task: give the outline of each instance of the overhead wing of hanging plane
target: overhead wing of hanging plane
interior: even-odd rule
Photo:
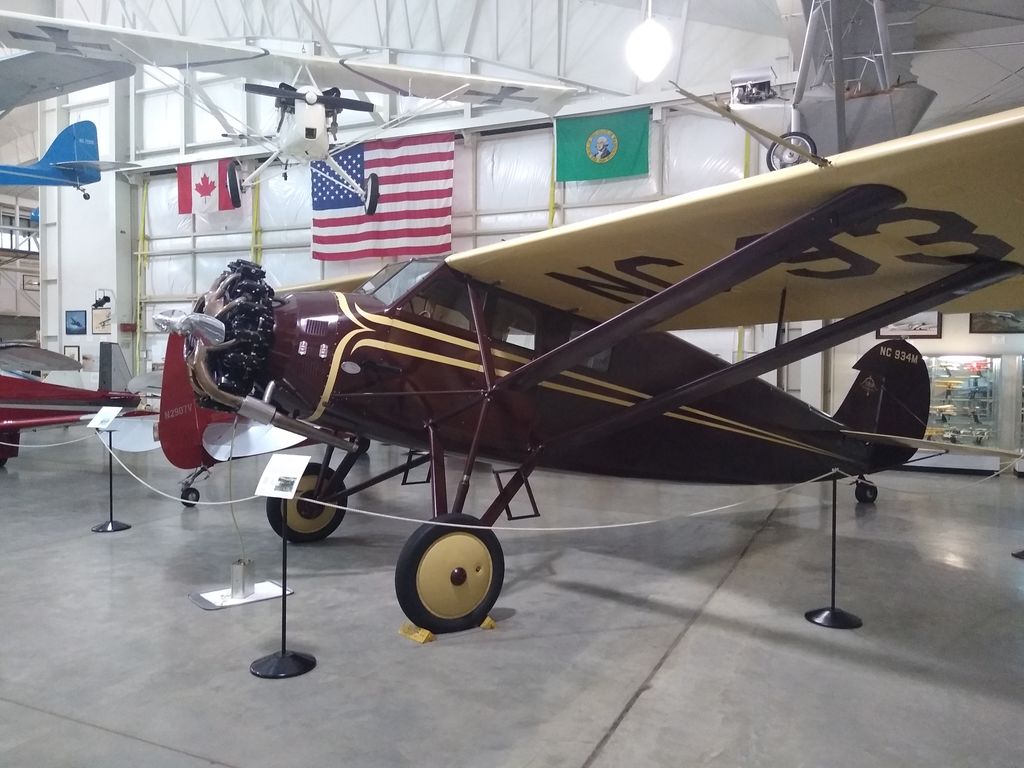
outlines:
[[[7,110],[131,76],[135,70],[134,66],[126,62],[83,59],[76,56],[36,51],[0,59],[0,81],[4,86],[0,93],[0,111]]]
[[[192,38],[146,32],[85,22],[0,11],[0,42],[14,49],[41,51],[94,60],[182,69],[188,68],[269,81],[291,81],[300,67],[306,67],[318,83],[347,89],[408,95],[431,99],[443,98],[459,90],[458,101],[479,104],[509,104],[552,114],[576,90],[557,83],[507,79],[373,62],[360,58],[338,58],[274,52],[251,45],[197,41]]]

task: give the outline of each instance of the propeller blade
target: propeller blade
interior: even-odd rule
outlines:
[[[325,93],[317,97],[317,102],[323,104],[327,109],[336,110],[345,110],[365,112],[373,112],[376,107],[372,102],[350,99]]]
[[[337,88],[330,88],[317,96],[316,102],[324,105],[327,109],[338,110],[347,110],[365,112],[373,112],[377,107],[371,102],[341,97]],[[244,83],[245,92],[272,97],[285,101],[305,100],[305,95],[283,82],[280,87],[275,87],[251,83]]]
[[[290,87],[286,88],[269,86],[251,83],[244,83],[244,90],[249,93],[273,97],[287,101],[294,101],[304,99],[303,95],[296,90]]]

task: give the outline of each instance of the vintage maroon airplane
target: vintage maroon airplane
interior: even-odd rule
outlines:
[[[503,586],[504,560],[492,526],[537,467],[629,477],[716,483],[790,483],[819,477],[834,469],[858,477],[904,463],[922,441],[929,410],[929,380],[920,354],[902,339],[883,342],[860,358],[855,384],[830,418],[756,377],[929,307],[951,312],[1024,309],[1024,201],[1019,190],[1024,171],[1024,109],[835,156],[825,168],[807,164],[445,258],[392,264],[367,280],[324,283],[274,295],[258,265],[234,261],[189,314],[163,322],[186,338],[185,355],[191,384],[203,405],[271,424],[327,446],[323,463],[311,465],[298,500],[288,503],[286,537],[302,542],[325,537],[345,512],[315,504],[314,499],[344,505],[351,495],[424,462],[430,465],[433,520],[454,526],[423,525],[407,541],[396,567],[397,600],[411,621],[435,632],[459,631],[482,622]],[[732,366],[662,330],[839,317],[844,318]],[[358,485],[344,484],[351,460],[330,471],[331,453],[340,448],[355,456],[369,438],[401,444],[424,454]],[[499,460],[517,467],[486,508],[467,515],[467,493],[477,458]],[[453,453],[462,456],[463,476],[451,494],[443,468]],[[856,487],[859,500],[873,501],[877,489],[863,478]]]

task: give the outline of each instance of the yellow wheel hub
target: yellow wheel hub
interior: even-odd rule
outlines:
[[[492,579],[492,563],[490,553],[481,539],[469,533],[457,531],[443,536],[431,545],[420,559],[416,575],[416,589],[423,606],[432,614],[443,619],[455,619],[468,615],[484,600],[490,588]]]
[[[321,511],[313,518],[304,517],[300,512],[299,507],[301,496],[304,492],[312,490],[316,486],[317,474],[309,474],[301,478],[293,498],[284,500],[286,507],[288,528],[298,533],[309,534],[318,532],[328,524],[337,510],[307,501],[304,505],[311,505]]]

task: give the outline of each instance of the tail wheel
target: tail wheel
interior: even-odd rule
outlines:
[[[445,515],[436,518],[435,522],[457,524],[461,527],[426,524],[417,529],[407,541],[400,554],[395,573],[395,585],[398,601],[405,615],[416,625],[438,634],[465,630],[481,625],[496,601],[502,588],[504,573],[504,557],[498,539],[490,529],[481,527],[478,519],[465,515]]]
[[[345,511],[315,503],[313,494],[320,471],[321,465],[317,463],[309,463],[297,487],[296,493],[293,499],[267,498],[266,509],[268,521],[273,529],[279,536],[283,536],[283,510],[287,511],[287,538],[289,542],[300,543],[319,541],[333,533],[344,519]],[[325,475],[325,483],[329,481],[333,473],[329,469]],[[336,503],[342,506],[346,504],[346,497],[341,497]]]
[[[855,486],[855,497],[858,502],[865,503],[874,503],[878,495],[878,488],[874,484],[864,481],[858,481]]]
[[[769,170],[773,171],[793,166],[807,161],[807,158],[777,142],[773,142],[768,151],[766,159]],[[807,133],[793,131],[782,134],[782,138],[811,154],[817,154],[816,144]]]

